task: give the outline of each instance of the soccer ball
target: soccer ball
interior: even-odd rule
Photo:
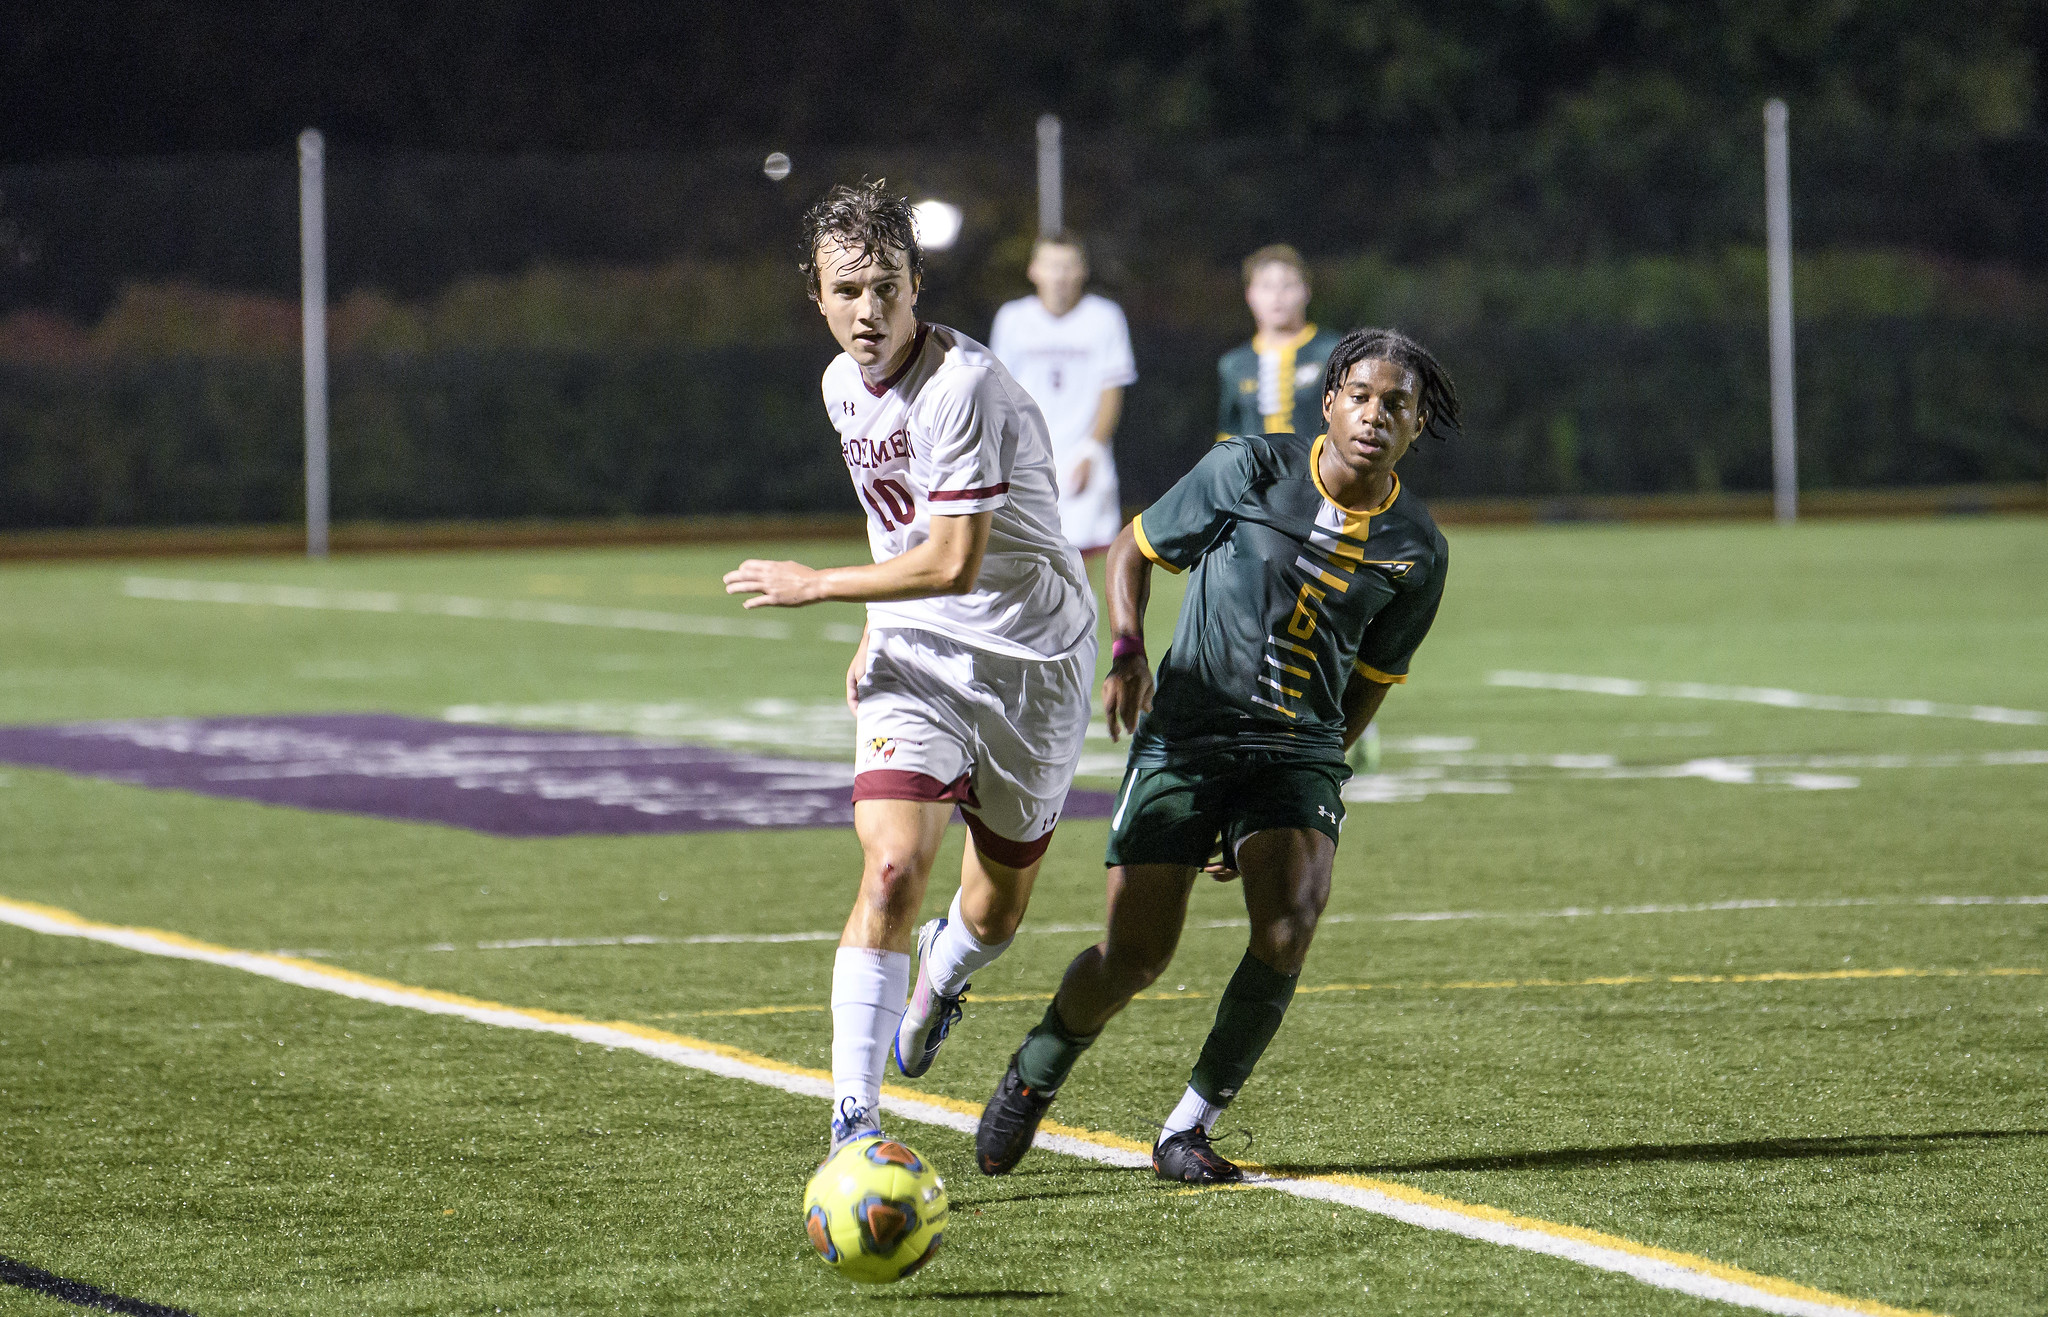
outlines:
[[[900,1142],[872,1136],[851,1142],[822,1164],[807,1185],[804,1206],[806,1231],[817,1253],[852,1281],[881,1284],[900,1279],[922,1268],[938,1251],[949,1214],[949,1203],[944,1183],[924,1157]]]

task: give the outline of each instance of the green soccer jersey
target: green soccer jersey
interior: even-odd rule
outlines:
[[[1381,507],[1343,509],[1325,491],[1316,465],[1325,438],[1269,433],[1225,440],[1134,522],[1135,543],[1150,560],[1172,572],[1194,569],[1170,647],[1159,665],[1154,707],[1137,728],[1137,749],[1197,750],[1229,745],[1342,761],[1342,696],[1354,672],[1380,682],[1402,682],[1437,612],[1447,570],[1448,546],[1421,501],[1399,484]]]
[[[1340,336],[1310,324],[1286,340],[1268,341],[1257,337],[1228,352],[1219,361],[1220,400],[1217,440],[1240,434],[1320,432],[1324,368]]]

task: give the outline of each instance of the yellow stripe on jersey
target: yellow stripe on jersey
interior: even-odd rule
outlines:
[[[1302,568],[1315,578],[1339,592],[1348,591],[1349,582],[1323,569],[1305,555],[1298,555],[1295,565]]]
[[[1277,354],[1276,373],[1276,391],[1284,409],[1264,415],[1265,428],[1268,433],[1295,433],[1294,414],[1297,391],[1294,377],[1299,349],[1309,343],[1317,332],[1317,326],[1311,322],[1289,340],[1270,346]],[[1262,357],[1267,348],[1261,348],[1255,337],[1254,349]]]
[[[1135,541],[1142,554],[1149,560],[1173,574],[1179,574],[1184,570],[1164,560],[1153,547],[1142,524],[1142,514],[1132,520]]]
[[[1342,541],[1328,531],[1318,528],[1309,535],[1309,543],[1326,554],[1342,569],[1348,571],[1356,564],[1363,561],[1363,547]],[[1349,560],[1348,566],[1344,560]]]
[[[1269,637],[1268,643],[1308,658],[1313,661],[1318,657],[1314,651],[1300,645],[1274,637]]]
[[[1281,662],[1268,655],[1264,659],[1270,665],[1291,675],[1295,675],[1304,679],[1312,679],[1313,673]]]
[[[1319,435],[1312,446],[1310,469],[1315,486],[1323,498],[1345,517],[1340,533],[1362,541],[1370,537],[1369,519],[1389,510],[1399,495],[1401,486],[1398,473],[1393,474],[1391,488],[1387,498],[1376,507],[1365,509],[1348,509],[1332,496],[1324,484],[1320,472],[1320,457],[1328,435]]]
[[[1370,680],[1383,684],[1405,684],[1408,680],[1407,674],[1390,674],[1382,672],[1360,661],[1355,661],[1354,666],[1357,672]]]

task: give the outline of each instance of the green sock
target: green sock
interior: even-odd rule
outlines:
[[[1299,975],[1284,975],[1247,951],[1224,993],[1214,1024],[1190,1078],[1190,1086],[1204,1099],[1221,1107],[1234,1099],[1279,1028],[1295,990]]]
[[[1068,1030],[1059,1016],[1056,1000],[1049,1004],[1041,1022],[1028,1034],[1017,1055],[1019,1075],[1030,1088],[1048,1091],[1056,1090],[1063,1084],[1074,1065],[1100,1034],[1077,1035]]]

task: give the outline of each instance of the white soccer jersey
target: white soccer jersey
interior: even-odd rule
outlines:
[[[930,630],[979,649],[1020,658],[1052,659],[1067,656],[1093,636],[1097,612],[1080,557],[1061,533],[1050,444],[1040,410],[986,347],[945,326],[923,325],[905,363],[879,386],[867,384],[857,364],[842,352],[825,371],[821,391],[866,515],[874,560],[886,561],[927,541],[931,516],[992,512],[990,536],[975,588],[966,594],[867,604],[870,625]]]
[[[991,333],[991,347],[1007,369],[1038,404],[1045,417],[1056,458],[1065,466],[1068,446],[1091,438],[1101,395],[1106,388],[1127,386],[1137,379],[1126,319],[1117,304],[1099,295],[1087,294],[1064,316],[1054,317],[1036,295],[1012,301],[999,308]]]

